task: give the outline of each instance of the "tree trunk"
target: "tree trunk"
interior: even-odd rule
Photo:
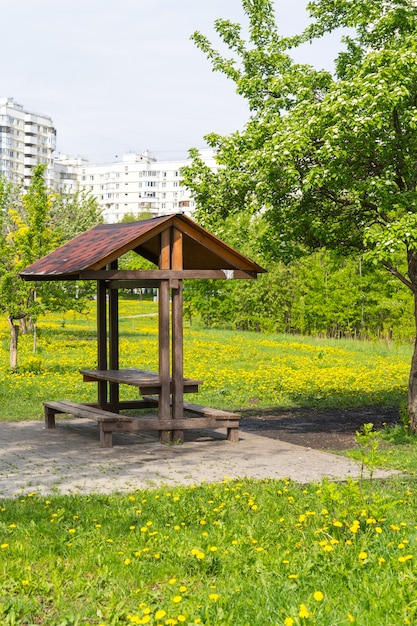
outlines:
[[[28,334],[27,333],[27,321],[25,316],[22,316],[19,321],[20,327],[20,331],[22,335]]]
[[[9,327],[11,332],[10,347],[10,368],[14,371],[17,367],[18,347],[19,325],[14,324],[13,320],[9,315],[8,319]]]
[[[407,254],[408,260],[408,276],[410,280],[410,284],[409,285],[412,291],[414,300],[414,317],[416,334],[408,384],[408,401],[407,405],[410,428],[415,432],[417,432],[417,254],[409,250]]]
[[[34,332],[35,322],[33,320],[32,316],[29,316],[28,320],[28,324],[29,332],[33,333]]]
[[[37,350],[37,327],[36,322],[33,322],[33,353],[35,354]]]

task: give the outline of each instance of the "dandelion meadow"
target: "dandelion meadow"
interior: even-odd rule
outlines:
[[[307,337],[210,330],[186,324],[184,329],[185,375],[204,380],[199,396],[188,396],[188,400],[225,409],[238,409],[249,406],[249,399],[256,398],[257,406],[334,406],[345,407],[383,404],[397,406],[406,398],[407,380],[411,356],[411,346],[387,342],[362,342],[350,340],[329,340]],[[41,417],[42,400],[68,399],[75,401],[94,401],[95,385],[83,383],[79,369],[96,367],[95,306],[92,301],[84,316],[70,311],[62,315],[49,315],[38,322],[37,352],[33,354],[33,337],[29,335],[20,336],[18,372],[11,373],[8,366],[9,331],[5,320],[0,320],[1,353],[0,368],[0,419],[36,419]],[[136,367],[153,370],[157,369],[157,331],[156,302],[125,299],[120,304],[121,330],[121,367]],[[135,397],[135,389],[123,387],[124,398]]]
[[[413,466],[408,453],[408,474],[368,485],[367,481],[302,485],[285,480],[224,480],[218,483],[133,491],[127,494],[53,495],[19,492],[14,498],[0,500],[0,623],[5,625],[112,626],[136,624],[226,626],[334,626],[338,625],[393,626],[417,623],[417,502]],[[411,347],[388,343],[367,343],[207,330],[195,326],[185,328],[185,374],[205,380],[197,401],[221,408],[242,408],[255,396],[260,406],[286,405],[355,406],[378,403],[398,406],[405,396]],[[33,353],[31,335],[21,337],[19,371],[11,374],[7,367],[8,330],[4,324],[0,327],[3,357],[0,373],[1,420],[41,418],[42,399],[94,400],[95,385],[82,383],[79,368],[93,368],[96,363],[94,304],[84,317],[69,311],[65,316],[51,316],[39,322],[37,352]],[[157,362],[157,324],[155,303],[126,300],[121,303],[121,366],[155,369]],[[402,448],[415,448],[410,433],[401,438]],[[399,469],[405,468],[406,461],[396,456]],[[135,391],[126,387],[125,396]]]
[[[135,624],[166,625],[188,624],[253,626],[269,624],[287,626],[362,624],[368,626],[415,624],[417,619],[416,561],[417,557],[417,503],[414,485],[399,479],[377,484],[371,504],[354,482],[302,486],[288,481],[225,480],[221,483],[137,491],[124,495],[58,496],[42,497],[34,493],[20,493],[13,500],[0,501],[0,549],[1,553],[0,616],[1,624],[88,625],[106,626]]]

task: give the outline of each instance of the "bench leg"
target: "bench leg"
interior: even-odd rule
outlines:
[[[176,444],[180,444],[184,443],[184,431],[182,430],[172,430],[171,437],[171,442]]]
[[[44,407],[44,411],[45,427],[46,429],[55,428],[55,412],[52,408],[45,406]]]
[[[112,438],[113,432],[110,430],[104,430],[104,423],[99,421],[100,446],[100,447],[105,448],[112,448],[113,444],[112,443]]]
[[[237,428],[227,428],[227,440],[230,442],[235,443],[239,442],[239,429]]]

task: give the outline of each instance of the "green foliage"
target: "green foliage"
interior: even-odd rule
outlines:
[[[215,25],[217,33],[232,55],[229,59],[219,54],[202,34],[196,32],[192,38],[210,60],[214,70],[222,72],[235,82],[236,89],[249,103],[251,116],[244,129],[227,137],[212,134],[205,139],[218,151],[219,172],[209,175],[194,150],[194,163],[185,173],[185,179],[199,203],[198,218],[214,223],[237,213],[250,212],[265,224],[261,238],[263,249],[276,259],[288,261],[317,248],[335,249],[340,254],[358,253],[383,267],[410,289],[413,297],[417,299],[417,178],[415,164],[417,160],[417,107],[415,97],[417,89],[417,9],[414,0],[313,0],[307,7],[313,22],[302,32],[291,38],[280,37],[274,18],[272,0],[241,0],[248,23],[248,42],[243,39],[241,25],[218,19]],[[341,28],[349,28],[349,34],[344,36],[345,48],[336,58],[333,74],[294,62],[291,57],[292,49]],[[413,428],[417,430],[417,353],[411,365],[408,406]]]
[[[256,281],[194,281],[186,284],[184,294],[185,310],[188,318],[201,320],[206,326],[230,328],[263,332],[280,332],[332,337],[384,338],[410,341],[414,333],[412,314],[412,296],[393,276],[388,278],[383,270],[354,257],[342,259],[323,251],[294,261],[287,265],[277,262],[268,264],[268,273],[260,276]]]
[[[20,194],[9,185],[3,181],[2,220],[0,236],[2,255],[0,262],[0,309],[5,312],[10,321],[27,316],[35,316],[39,307],[39,303],[35,297],[35,291],[33,285],[23,283],[19,278],[19,271],[51,250],[56,241],[48,222],[48,214],[50,206],[50,196],[45,186],[44,179],[45,165],[38,165],[34,170],[32,180],[27,193]]]
[[[45,165],[41,164],[34,168],[31,183],[27,192],[0,177],[0,310],[6,314],[11,332],[10,365],[14,370],[17,366],[17,349],[18,327],[14,321],[29,319],[33,325],[40,314],[45,312],[70,308],[82,311],[88,298],[92,296],[94,289],[91,283],[55,283],[43,282],[36,284],[22,281],[19,276],[20,271],[58,246],[64,243],[100,221],[100,211],[96,200],[80,192],[72,196],[54,194],[46,187],[44,179]]]
[[[49,216],[51,226],[59,238],[60,243],[64,243],[72,239],[97,224],[102,222],[101,209],[95,197],[84,191],[77,191],[73,194],[63,193],[53,195]]]
[[[381,464],[380,451],[380,436],[379,432],[375,431],[372,423],[365,423],[359,431],[356,432],[356,438],[355,438],[359,451],[359,456],[361,463],[361,470],[362,474],[361,481],[361,489],[363,485],[363,474],[365,467],[369,474],[370,478],[369,497],[370,502],[372,499],[373,475],[376,468]]]

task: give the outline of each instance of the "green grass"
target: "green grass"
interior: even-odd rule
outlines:
[[[417,471],[416,463],[417,443],[417,435],[412,432],[401,424],[389,427],[377,433],[377,450],[375,456],[375,467],[383,469],[393,469],[402,471],[411,475],[416,475]],[[356,460],[361,461],[362,457],[361,450],[357,447],[343,453]]]
[[[225,481],[216,484],[138,491],[125,495],[56,496],[48,498],[28,493],[0,503],[0,620],[2,625],[39,624],[55,626],[141,624],[267,625],[313,624],[331,626],[354,623],[376,626],[416,623],[417,496],[414,480],[393,479],[374,486],[372,503],[353,481],[345,484],[324,483],[304,486],[287,481]]]
[[[221,483],[136,491],[126,495],[45,496],[24,492],[11,499],[0,500],[0,621],[1,625],[112,626],[132,624],[230,626],[332,626],[341,625],[392,626],[417,623],[417,498],[415,464],[416,437],[400,426],[379,434],[372,460],[374,466],[395,467],[407,473],[387,480],[301,485],[288,481],[225,480]],[[205,379],[198,401],[220,407],[246,407],[255,397],[258,405],[346,407],[382,404],[399,406],[405,396],[411,346],[205,330],[185,327],[186,375]],[[78,369],[95,367],[96,355],[93,311],[85,318],[69,312],[65,317],[50,317],[39,324],[38,352],[32,355],[30,335],[21,338],[19,372],[10,374],[7,364],[8,337],[5,325],[0,325],[2,356],[0,372],[0,420],[41,418],[42,399],[94,400],[95,386],[82,383]],[[125,301],[121,306],[121,366],[156,369],[157,331],[154,303]],[[348,453],[361,460],[365,454],[357,450]]]
[[[338,407],[344,408],[371,405],[398,406],[405,397],[412,346],[393,343],[334,340],[204,329],[186,324],[184,329],[185,375],[204,380],[198,395],[187,397],[191,401],[227,409],[239,409],[247,407],[300,406]],[[8,330],[4,319],[0,324],[0,420],[37,419],[41,418],[42,400],[67,399],[75,401],[94,401],[96,385],[83,383],[78,369],[96,367],[95,315],[93,302],[86,317],[69,312],[65,315],[51,315],[39,321],[37,353],[32,352],[32,335],[20,337],[19,370],[12,374],[8,367]],[[135,367],[157,370],[157,330],[156,303],[146,301],[122,300],[120,332],[121,367]],[[124,398],[136,397],[135,388],[122,387]]]

